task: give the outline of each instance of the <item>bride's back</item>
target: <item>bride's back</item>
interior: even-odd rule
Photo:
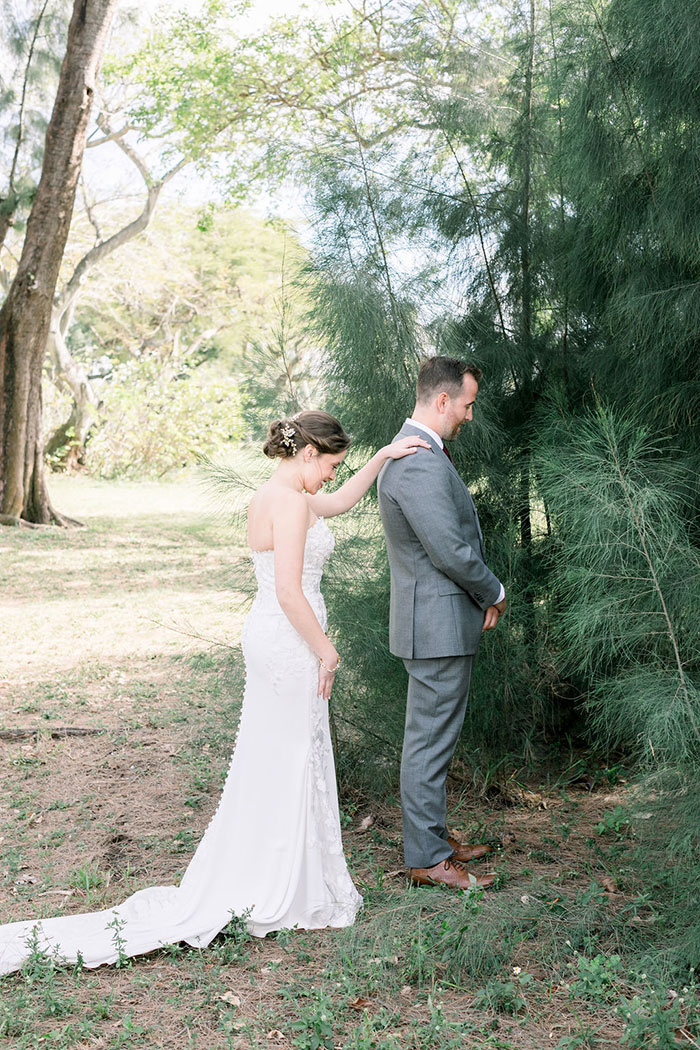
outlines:
[[[266,482],[254,493],[248,508],[248,545],[252,551],[265,551],[274,549],[274,524],[283,523],[289,510],[290,501],[306,500],[302,494],[293,491],[287,486],[273,478]],[[308,507],[308,527],[314,523],[315,517]]]

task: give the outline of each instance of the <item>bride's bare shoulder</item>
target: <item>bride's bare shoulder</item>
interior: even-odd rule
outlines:
[[[307,498],[304,494],[285,486],[277,484],[271,479],[263,484],[253,495],[250,501],[248,511],[249,519],[256,517],[263,517],[271,520],[281,515],[297,517],[302,517],[309,514],[309,506]]]

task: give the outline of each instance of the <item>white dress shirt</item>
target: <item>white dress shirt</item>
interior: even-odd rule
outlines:
[[[412,418],[407,418],[404,422],[427,433],[439,446],[439,447],[444,449],[444,443],[440,435],[427,425]],[[502,582],[500,585],[500,592],[495,604],[503,600],[505,596],[505,590]]]
[[[444,448],[444,444],[442,438],[431,428],[426,425],[411,418],[407,418],[404,422],[425,431],[441,448]]]

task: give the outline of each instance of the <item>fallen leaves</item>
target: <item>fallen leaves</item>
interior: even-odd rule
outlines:
[[[348,1002],[349,1008],[358,1011],[363,1011],[370,1008],[372,1004],[372,1000],[361,996],[353,1000]]]
[[[241,1005],[241,998],[232,992],[227,991],[218,996],[218,999],[234,1007],[239,1008]]]

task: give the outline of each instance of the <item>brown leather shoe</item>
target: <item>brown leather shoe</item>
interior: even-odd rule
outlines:
[[[444,885],[459,890],[468,890],[475,886],[486,888],[492,885],[496,877],[494,873],[479,875],[471,872],[459,862],[450,857],[430,868],[409,868],[409,880],[415,885],[429,886],[438,885]]]
[[[469,845],[461,843],[456,839],[449,835],[447,841],[449,845],[453,850],[453,859],[463,864],[467,864],[475,860],[478,860],[487,855],[491,852],[491,846],[484,844]]]

